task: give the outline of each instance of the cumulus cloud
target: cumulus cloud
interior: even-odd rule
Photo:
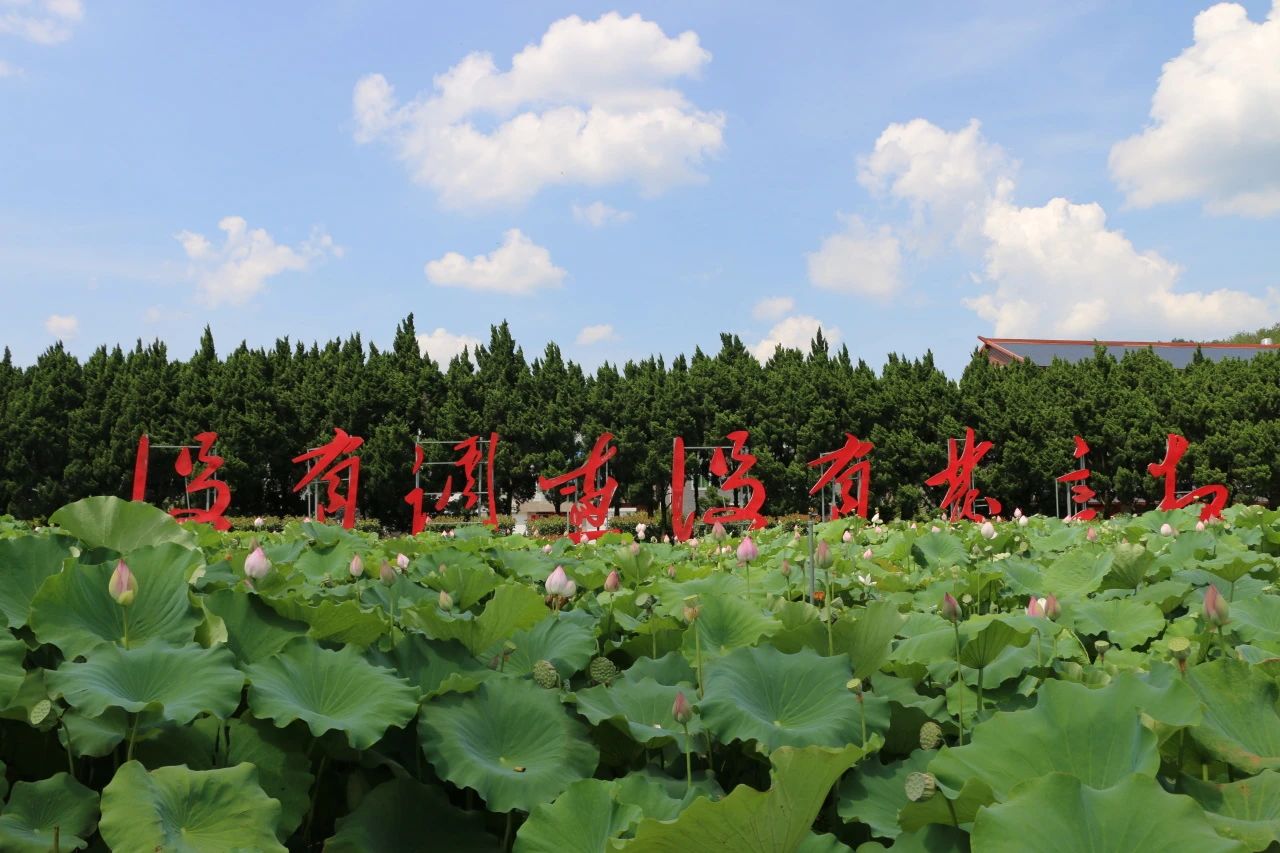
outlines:
[[[778,346],[788,349],[797,349],[807,353],[812,340],[820,330],[829,343],[837,343],[840,339],[840,329],[832,327],[824,327],[817,318],[806,315],[793,315],[784,318],[771,328],[764,338],[750,348],[753,354],[763,364],[771,357]]]
[[[44,327],[48,333],[60,339],[69,339],[75,337],[79,330],[79,322],[77,317],[73,315],[66,315],[52,314],[45,321]]]
[[[794,298],[784,296],[761,299],[753,308],[752,314],[755,319],[775,319],[781,317],[794,309],[795,305]]]
[[[0,0],[0,35],[12,35],[37,44],[51,45],[60,43],[70,39],[75,25],[83,19],[84,11],[81,0]]]
[[[1251,22],[1243,6],[1222,2],[1198,14],[1194,22],[1194,43],[1164,66],[1150,107],[1151,124],[1142,132],[1113,146],[1109,161],[1112,176],[1126,194],[1129,203],[1139,207],[1199,198],[1210,213],[1266,216],[1280,212],[1280,4],[1277,0],[1265,22]]]
[[[265,229],[249,229],[246,220],[237,216],[228,216],[219,221],[218,227],[225,235],[222,245],[217,246],[202,234],[184,230],[175,236],[191,263],[190,271],[197,284],[198,296],[204,304],[213,307],[225,304],[242,305],[262,290],[269,279],[283,272],[305,270],[328,256],[341,257],[343,251],[324,230],[316,229],[308,239],[294,246],[278,244]]]
[[[821,288],[834,291],[883,299],[890,296],[901,288],[901,245],[887,225],[875,230],[869,229],[858,217],[846,217],[846,230],[824,239],[818,250],[807,255],[808,275],[811,283]]]
[[[697,76],[712,58],[691,30],[669,38],[655,22],[610,12],[591,22],[572,15],[552,23],[540,41],[512,56],[510,70],[501,71],[489,53],[473,52],[435,79],[433,90],[401,104],[387,78],[375,73],[358,80],[352,97],[356,140],[361,142],[384,141],[408,167],[415,181],[435,190],[447,207],[470,208],[523,203],[547,186],[565,184],[595,186],[632,182],[648,195],[701,179],[700,165],[723,146],[724,114],[697,109],[674,85],[676,81]]]
[[[617,338],[614,328],[611,324],[598,324],[587,326],[580,330],[575,341],[580,345],[590,345],[606,341],[613,340]]]
[[[1057,197],[1040,206],[1019,206],[1010,201],[1014,188],[1010,160],[982,138],[976,123],[951,133],[918,119],[906,125],[891,125],[882,136],[898,144],[905,138],[928,141],[920,145],[898,145],[895,156],[878,164],[874,184],[891,196],[910,203],[919,222],[948,223],[959,243],[977,242],[985,264],[975,279],[984,292],[965,300],[966,305],[991,324],[997,336],[1106,337],[1216,337],[1257,325],[1257,316],[1275,313],[1278,299],[1273,292],[1265,297],[1228,289],[1199,292],[1178,289],[1181,267],[1156,252],[1139,250],[1121,231],[1108,227],[1105,210],[1097,203],[1081,204]],[[956,180],[934,180],[934,174],[955,175]],[[958,162],[948,163],[946,152],[955,156]]]
[[[529,295],[541,289],[558,287],[566,274],[565,270],[554,265],[548,250],[536,244],[519,230],[514,228],[505,232],[502,245],[487,255],[477,255],[469,259],[457,252],[449,252],[439,259],[428,262],[425,267],[426,278],[433,284],[517,295]]]
[[[473,351],[482,342],[477,338],[463,334],[452,333],[441,326],[429,333],[418,334],[416,338],[420,351],[424,355],[428,355],[437,363],[445,365],[465,349]]]
[[[581,205],[574,203],[571,208],[575,221],[595,228],[599,228],[612,224],[622,224],[634,218],[631,212],[616,209],[600,201],[596,201],[588,205]]]

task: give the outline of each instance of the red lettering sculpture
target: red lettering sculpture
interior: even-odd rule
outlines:
[[[559,487],[560,494],[574,496],[568,515],[569,523],[576,527],[578,532],[571,536],[575,543],[597,538],[604,534],[610,505],[617,487],[617,481],[607,474],[598,485],[599,471],[617,454],[617,447],[609,444],[613,439],[612,434],[606,432],[599,437],[587,458],[581,466],[557,477],[539,476],[538,486],[544,493]],[[578,484],[578,479],[582,481],[581,489]]]
[[[464,498],[464,508],[469,511],[477,506],[479,498],[475,491],[477,465],[486,458],[479,446],[480,440],[478,436],[473,436],[454,445],[453,449],[460,452],[453,465],[462,468],[463,486],[458,495]],[[495,432],[490,434],[488,445],[486,476],[486,490],[488,515],[484,523],[494,529],[498,527],[494,481],[494,462],[500,436]],[[406,495],[405,500],[413,509],[412,533],[416,535],[424,529],[427,518],[422,509],[424,491],[419,486]],[[433,506],[437,512],[443,511],[454,496],[453,474],[450,474],[446,479],[439,497]],[[423,465],[424,457],[422,448],[415,443],[415,457],[412,473],[417,474]]]
[[[966,428],[963,450],[958,451],[956,439],[948,439],[948,463],[945,469],[926,480],[926,485],[933,486],[947,485],[947,489],[940,507],[949,511],[949,517],[953,521],[963,518],[980,523],[987,519],[975,509],[975,502],[981,495],[980,490],[972,486],[972,476],[978,462],[994,445],[989,441],[974,443],[974,429]],[[999,514],[1001,507],[1000,502],[994,498],[985,497],[990,513]]]
[[[749,493],[746,504],[736,507],[715,507],[707,509],[701,520],[706,524],[751,521],[751,530],[765,526],[766,520],[760,512],[766,499],[765,487],[761,481],[746,475],[757,462],[757,457],[745,451],[749,432],[740,430],[729,433],[726,437],[731,443],[729,458],[738,463],[731,472],[722,447],[717,447],[709,464],[710,472],[721,479],[720,490],[748,489]],[[691,538],[695,511],[685,515],[683,511],[683,498],[685,467],[685,446],[682,438],[675,438],[673,445],[672,486],[672,525],[675,538],[679,541]]]
[[[871,442],[862,440],[846,432],[846,442],[840,449],[822,455],[808,463],[808,467],[828,466],[814,486],[808,491],[811,496],[833,481],[839,484],[841,492],[841,503],[832,506],[830,517],[833,521],[852,513],[866,519],[868,512],[868,501],[870,470],[870,461],[863,458],[875,447]],[[857,477],[856,488],[853,482]]]
[[[1087,521],[1096,518],[1096,510],[1088,506],[1089,501],[1096,495],[1095,491],[1084,482],[1092,475],[1089,468],[1080,468],[1056,478],[1057,482],[1066,484],[1075,483],[1071,488],[1071,501],[1081,506],[1077,512],[1068,516],[1069,520]],[[1074,438],[1075,445],[1074,458],[1081,459],[1089,452],[1089,444],[1077,434]]]
[[[1221,511],[1226,505],[1228,498],[1228,492],[1225,486],[1218,484],[1202,486],[1194,489],[1180,498],[1176,494],[1176,471],[1178,463],[1189,446],[1188,440],[1181,435],[1170,433],[1167,437],[1166,453],[1162,462],[1148,464],[1148,470],[1151,475],[1158,478],[1164,478],[1162,499],[1158,508],[1167,511],[1183,508],[1198,501],[1203,501],[1204,505],[1200,513],[1201,522],[1221,515]]]
[[[215,478],[216,471],[223,465],[224,459],[212,453],[212,449],[218,438],[217,433],[208,431],[197,434],[194,438],[197,443],[196,461],[205,467],[193,478],[188,481],[185,491],[188,495],[212,489],[213,494],[208,509],[186,508],[173,508],[168,513],[177,519],[209,523],[219,530],[225,531],[231,528],[230,521],[224,517],[232,499],[228,483]],[[150,442],[148,435],[143,434],[140,438],[135,458],[134,475],[131,498],[136,501],[144,501],[149,468]],[[174,465],[174,471],[184,478],[190,478],[194,469],[190,447],[182,446]]]
[[[321,476],[327,486],[325,500],[317,501],[316,521],[323,522],[325,518],[341,510],[343,514],[342,526],[347,529],[353,528],[355,523],[355,510],[359,483],[360,457],[352,455],[363,443],[363,438],[350,435],[341,429],[335,427],[333,440],[319,448],[305,452],[292,460],[296,465],[316,460],[293,488],[293,492],[299,492]],[[343,474],[347,474],[346,493],[343,493]],[[344,455],[349,457],[339,461]]]

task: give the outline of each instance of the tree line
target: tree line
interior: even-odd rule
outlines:
[[[1193,443],[1180,468],[1180,489],[1220,481],[1239,502],[1280,496],[1280,354],[1217,362],[1200,357],[1181,371],[1147,350],[1117,360],[1103,353],[1078,364],[992,366],[977,352],[957,382],[938,369],[930,354],[912,359],[890,354],[879,372],[817,335],[807,351],[780,348],[762,365],[736,335],[722,334],[719,352],[604,364],[591,373],[565,357],[553,342],[530,361],[504,323],[491,328],[489,340],[441,365],[419,351],[412,314],[399,324],[390,349],[364,344],[359,335],[308,346],[281,338],[270,349],[240,345],[220,358],[209,328],[189,360],[172,359],[162,342],[98,349],[82,363],[57,343],[26,368],[14,365],[7,347],[0,365],[0,512],[26,518],[44,517],[62,504],[91,494],[129,495],[138,434],[148,432],[154,443],[189,444],[197,431],[215,430],[236,514],[302,515],[303,501],[290,490],[302,473],[291,458],[330,439],[336,426],[363,437],[360,511],[401,529],[408,525],[413,439],[448,440],[499,432],[494,475],[500,510],[533,495],[536,475],[560,473],[580,463],[600,432],[613,432],[619,450],[610,471],[620,484],[617,499],[662,516],[667,509],[673,436],[700,445],[723,444],[726,433],[747,428],[758,463],[751,473],[766,483],[768,515],[808,511],[817,501],[808,493],[818,474],[806,463],[842,445],[848,432],[873,442],[870,503],[886,518],[933,515],[943,492],[923,483],[947,464],[946,441],[970,427],[995,445],[976,472],[976,485],[1010,509],[1054,513],[1054,477],[1073,469],[1073,435],[1082,434],[1090,444],[1091,486],[1112,511],[1159,499],[1159,484],[1145,468],[1163,457],[1166,433],[1180,432]],[[171,473],[152,482],[149,498],[181,494],[183,482]],[[452,452],[442,446],[432,451],[446,461]],[[168,470],[157,458],[151,471]]]

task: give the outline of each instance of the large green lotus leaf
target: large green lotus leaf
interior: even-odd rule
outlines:
[[[1204,808],[1209,821],[1222,836],[1240,841],[1253,851],[1267,850],[1280,843],[1280,773],[1268,769],[1255,776],[1229,783],[1207,782],[1191,777],[1182,777],[1179,783],[1180,792],[1187,794]]]
[[[623,673],[623,678],[634,681],[639,681],[645,678],[651,678],[661,684],[672,686],[696,682],[696,674],[692,666],[678,653],[672,652],[657,658],[643,657],[638,659],[627,669]]]
[[[512,635],[510,642],[516,647],[504,664],[503,671],[516,674],[526,674],[531,672],[534,664],[540,660],[549,660],[564,678],[585,668],[596,651],[595,639],[591,629],[563,618],[549,618],[541,621],[531,628],[518,631]],[[501,652],[499,648],[488,650],[494,654]]]
[[[640,679],[624,678],[607,687],[603,685],[578,691],[575,698],[577,710],[595,726],[608,720],[639,743],[653,746],[673,739],[682,752],[697,748],[684,736],[684,729],[672,718],[672,709],[677,693],[682,692],[690,702],[696,702],[696,690],[690,683],[681,687],[662,685],[649,678]],[[689,738],[696,740],[703,730],[702,718],[696,715],[689,723]]]
[[[962,747],[943,749],[929,766],[946,793],[955,797],[968,779],[977,778],[987,783],[1000,801],[1019,783],[1056,771],[1071,773],[1093,788],[1107,787],[1135,772],[1153,776],[1160,765],[1156,734],[1141,723],[1140,711],[1171,725],[1193,725],[1200,713],[1187,687],[1180,682],[1165,683],[1164,670],[1154,685],[1128,673],[1118,677],[1105,688],[1096,689],[1061,681],[1048,681],[1040,688],[1038,704],[1030,710],[997,713],[974,728],[971,741]]]
[[[59,773],[52,777],[35,783],[22,781],[16,783],[0,818],[0,848],[11,853],[47,853],[54,848],[54,828],[58,829],[61,849],[78,850],[87,846],[87,839],[93,832],[98,820],[98,794],[79,783],[66,773]]]
[[[1231,629],[1247,642],[1258,642],[1275,643],[1280,642],[1280,596],[1272,595],[1264,595],[1243,599],[1236,598],[1230,605]]]
[[[998,619],[991,619],[984,624],[979,620],[970,620],[965,626],[972,624],[973,628],[961,634],[965,636],[960,655],[960,664],[973,668],[983,668],[991,664],[1009,647],[1021,647],[1027,645],[1032,635],[1027,631],[1021,631],[1009,624]]]
[[[32,601],[30,623],[39,641],[57,646],[66,657],[82,656],[101,644],[124,642],[127,615],[128,641],[130,646],[158,640],[181,645],[192,641],[202,616],[191,606],[187,576],[202,560],[200,553],[172,544],[133,550],[127,561],[138,585],[136,598],[128,608],[123,608],[110,597],[109,581],[115,566],[114,562],[91,565],[72,563],[64,571],[45,580]]]
[[[310,626],[308,633],[314,640],[347,644],[363,647],[369,646],[388,633],[391,623],[388,615],[379,609],[365,609],[354,599],[342,600],[325,599],[313,604],[304,604],[295,599],[284,598],[270,600],[270,605],[287,618],[304,622]]]
[[[26,675],[24,664],[27,649],[25,644],[13,636],[11,631],[0,629],[0,708],[6,708],[15,700],[22,688]]]
[[[482,600],[497,588],[500,578],[491,568],[475,557],[467,557],[465,562],[456,559],[450,559],[448,555],[433,555],[432,559],[437,560],[444,566],[443,570],[430,573],[425,579],[428,586],[433,589],[447,591],[459,608],[465,610]]]
[[[330,730],[343,731],[353,749],[366,749],[381,739],[389,727],[403,727],[415,715],[418,705],[417,690],[389,670],[369,664],[351,645],[336,651],[324,649],[303,638],[293,642],[277,655],[249,666],[246,671],[250,684],[248,702],[256,717],[272,719],[281,728],[301,718],[316,738]]]
[[[1094,600],[1082,602],[1071,609],[1071,617],[1075,628],[1078,632],[1095,635],[1105,634],[1108,640],[1115,645],[1127,649],[1139,646],[1158,634],[1165,626],[1164,614],[1154,604],[1122,599]]]
[[[833,628],[839,647],[847,652],[853,664],[854,675],[865,680],[880,668],[889,655],[893,638],[902,627],[904,619],[893,603],[876,600],[857,613],[856,620],[840,620]]]
[[[196,547],[196,536],[162,510],[147,503],[127,501],[112,496],[98,496],[83,499],[60,508],[49,519],[50,525],[60,528],[92,548],[104,547],[122,554],[127,554],[140,548],[171,543],[188,549]]]
[[[1228,583],[1235,583],[1255,569],[1269,566],[1273,563],[1266,555],[1248,551],[1236,551],[1224,553],[1220,547],[1218,556],[1212,559],[1198,561],[1198,567],[1205,571],[1210,572]]]
[[[281,806],[259,787],[256,769],[248,762],[224,769],[197,771],[181,766],[161,767],[149,772],[139,762],[131,761],[121,766],[102,794],[100,832],[107,845],[115,851],[164,851],[168,853],[234,853],[253,850],[257,853],[287,853],[287,849],[276,840],[276,829]]]
[[[810,833],[796,850],[796,853],[852,853],[852,849],[841,842],[834,835]]]
[[[128,732],[129,720],[126,712],[118,708],[111,708],[99,716],[87,716],[72,709],[62,714],[61,721],[63,729],[59,733],[59,741],[76,756],[100,757],[110,754],[124,739]]]
[[[335,834],[325,842],[324,853],[401,853],[413,850],[438,850],[453,853],[500,853],[502,847],[498,839],[485,831],[480,813],[462,811],[452,806],[440,788],[427,786],[407,777],[386,782],[367,794],[353,812],[337,820]]]
[[[720,741],[756,741],[769,752],[783,746],[839,746],[861,742],[858,701],[846,685],[853,675],[846,657],[827,658],[807,649],[789,656],[769,646],[738,649],[707,667],[705,694],[699,705],[704,724]]]
[[[970,556],[962,541],[950,533],[938,532],[923,535],[915,539],[912,545],[912,555],[918,564],[927,569],[936,569],[954,566],[965,567],[969,564]]]
[[[1128,590],[1134,589],[1140,585],[1155,563],[1155,555],[1141,544],[1121,542],[1112,549],[1114,555],[1111,569],[1107,577],[1109,584]]]
[[[234,667],[230,653],[223,648],[205,649],[193,645],[176,647],[156,641],[140,647],[127,649],[116,646],[103,646],[94,650],[84,662],[68,661],[45,677],[50,690],[82,714],[91,717],[99,716],[111,707],[134,713],[149,709],[158,711],[164,719],[183,725],[204,712],[223,719],[234,713],[239,704],[244,675]]]
[[[772,608],[773,617],[778,620],[779,626],[771,635],[769,643],[782,652],[791,653],[806,648],[822,651],[827,649],[827,631],[819,610],[806,602],[782,601]]]
[[[584,779],[573,783],[552,803],[536,806],[518,832],[514,848],[515,853],[601,853],[608,850],[609,842],[635,826],[645,816],[640,808],[619,799],[617,782],[592,779]]]
[[[62,570],[63,561],[69,557],[74,540],[69,537],[55,536],[24,536],[20,538],[0,540],[0,611],[10,629],[27,625],[32,598],[44,580]]]
[[[783,746],[772,754],[772,785],[766,793],[741,784],[722,800],[697,799],[674,820],[645,819],[636,827],[634,839],[612,841],[613,849],[630,853],[715,853],[793,853],[807,836],[828,792],[841,775],[869,752],[879,748],[883,741],[875,736],[866,750],[853,746],[836,749],[821,747],[798,749]]]
[[[519,630],[531,627],[551,615],[542,597],[535,588],[508,583],[498,587],[478,618],[468,612],[447,614],[440,610],[436,601],[429,600],[404,611],[403,616],[405,624],[419,628],[435,639],[444,640],[455,639],[461,642],[475,655],[480,655],[488,649],[510,638]]]
[[[419,740],[438,775],[458,786],[476,789],[491,811],[529,810],[558,796],[572,781],[592,775],[598,762],[598,753],[587,737],[585,728],[565,711],[556,693],[517,679],[488,680],[470,694],[450,694],[424,704],[419,719]]]
[[[224,621],[226,628],[226,644],[240,665],[250,664],[274,655],[292,640],[306,633],[309,627],[305,624],[286,619],[262,602],[261,598],[240,588],[216,590],[204,596],[202,600],[205,609]]]
[[[371,651],[376,662],[389,666],[416,687],[426,699],[450,692],[468,692],[482,681],[498,674],[481,664],[460,642],[432,640],[418,634],[410,634],[398,642],[390,654],[383,657]]]
[[[1280,769],[1280,719],[1276,707],[1280,692],[1276,682],[1242,661],[1222,659],[1199,665],[1188,671],[1187,681],[1204,705],[1204,722],[1190,731],[1195,741],[1210,754],[1250,773],[1256,773],[1264,769]]]
[[[913,832],[931,824],[950,825],[971,823],[979,812],[994,801],[994,796],[989,786],[981,780],[974,778],[967,781],[959,793],[951,799],[941,792],[927,800],[906,803],[899,812],[898,820],[903,832]]]
[[[279,832],[282,840],[287,838],[302,822],[310,806],[309,794],[313,780],[306,750],[308,745],[296,731],[278,729],[269,723],[250,717],[236,717],[224,723],[211,718],[198,719],[191,726],[168,728],[157,737],[138,745],[137,757],[149,769],[172,765],[184,765],[193,770],[207,770],[247,763],[257,767],[259,784],[267,794],[282,803]]]
[[[909,803],[904,790],[905,780],[912,772],[924,772],[936,753],[916,748],[906,759],[888,764],[882,764],[873,759],[860,766],[857,772],[846,775],[838,790],[838,813],[845,822],[857,821],[868,825],[876,836],[892,839],[902,833],[897,819],[899,811]]]
[[[1111,568],[1115,556],[1111,551],[1101,552],[1083,548],[1068,552],[1055,560],[1041,574],[1041,593],[1051,593],[1061,598],[1070,598],[1087,595],[1097,590]]]
[[[759,608],[740,598],[734,597],[703,598],[699,616],[693,624],[685,630],[680,651],[688,661],[694,662],[697,655],[696,631],[700,638],[702,659],[704,664],[733,650],[755,644],[762,637],[773,632],[780,625],[777,621],[764,615]]]
[[[986,808],[977,815],[972,835],[974,848],[989,853],[1133,853],[1137,851],[1185,850],[1200,853],[1237,853],[1246,849],[1239,843],[1217,835],[1201,808],[1191,798],[1167,793],[1152,777],[1136,774],[1121,779],[1114,786],[1101,790],[1089,786],[1076,777],[1061,773],[1053,773],[1020,786],[1008,801]]]

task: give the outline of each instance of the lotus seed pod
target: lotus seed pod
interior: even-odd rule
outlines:
[[[53,709],[52,702],[48,699],[43,699],[34,704],[29,711],[29,722],[31,726],[38,726],[48,719]]]
[[[932,773],[914,772],[907,776],[904,787],[907,798],[913,802],[920,802],[929,800],[934,796],[937,790],[937,782]]]
[[[846,685],[847,689],[848,689],[856,694],[861,695],[863,691],[863,683],[861,679],[856,677],[849,680]]]
[[[1099,657],[1103,657],[1111,647],[1111,643],[1105,640],[1095,640],[1094,645],[1095,649]]]
[[[926,721],[921,727],[919,734],[919,742],[922,749],[931,750],[938,748],[943,743],[943,730],[935,721]]]
[[[1191,643],[1189,639],[1185,637],[1173,637],[1168,641],[1167,646],[1172,656],[1179,661],[1187,661],[1191,648]]]
[[[547,689],[553,689],[558,687],[560,682],[559,674],[554,665],[550,662],[546,660],[539,660],[532,666],[532,677],[534,682],[540,686]]]
[[[618,675],[618,670],[616,666],[612,661],[605,657],[597,657],[591,661],[588,672],[591,679],[597,683],[607,685]]]

